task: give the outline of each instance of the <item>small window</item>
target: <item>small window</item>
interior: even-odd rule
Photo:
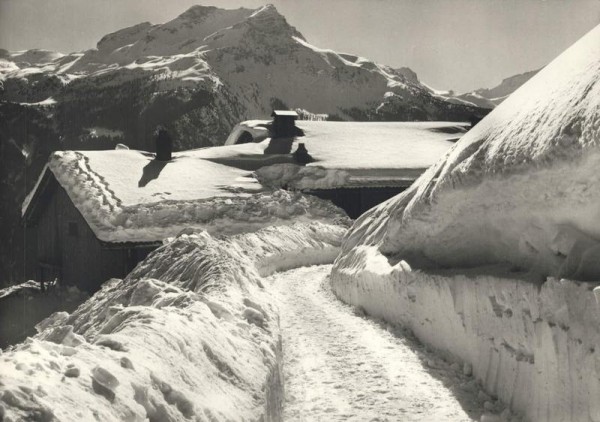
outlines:
[[[78,224],[75,222],[68,222],[68,235],[74,237],[78,237],[79,235],[78,228]]]

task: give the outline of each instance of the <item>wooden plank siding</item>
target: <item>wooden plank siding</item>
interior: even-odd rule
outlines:
[[[329,200],[346,212],[350,218],[355,219],[369,209],[406,190],[406,187],[358,187],[354,188],[341,188],[313,190],[306,192],[322,199]]]
[[[27,230],[36,234],[29,239],[37,245],[28,249],[29,253],[33,252],[38,256],[36,260],[27,259],[36,267],[29,270],[30,278],[33,272],[35,280],[47,282],[57,277],[62,284],[75,286],[91,293],[97,291],[103,282],[111,278],[123,278],[140,261],[155,247],[145,247],[139,248],[134,245],[113,245],[106,247],[99,241],[81,214],[74,205],[66,192],[53,178],[46,194],[39,198],[39,214],[33,221],[29,221]]]

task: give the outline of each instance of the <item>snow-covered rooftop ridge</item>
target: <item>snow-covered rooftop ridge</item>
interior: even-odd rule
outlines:
[[[433,166],[407,191],[364,215],[349,234],[346,248],[350,249],[359,243],[377,244],[384,253],[403,259],[410,257],[423,265],[474,266],[498,262],[511,262],[518,268],[533,268],[544,274],[553,274],[580,279],[600,278],[597,267],[600,233],[597,222],[600,211],[600,176],[597,170],[600,162],[600,25],[567,50],[514,93],[463,137],[449,152],[446,159]]]
[[[48,168],[99,239],[106,242],[157,242],[174,235],[187,228],[203,228],[212,233],[230,233],[245,232],[270,224],[289,224],[293,219],[313,218],[320,219],[337,218],[342,215],[340,210],[325,202],[314,198],[281,191],[269,193],[252,177],[250,172],[204,160],[200,157],[201,150],[175,153],[172,161],[164,162],[154,160],[152,154],[131,150],[114,150],[110,151],[66,151],[54,153],[50,159]],[[22,211],[27,212],[33,194],[29,194]]]

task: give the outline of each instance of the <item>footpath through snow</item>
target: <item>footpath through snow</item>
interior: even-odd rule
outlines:
[[[329,285],[330,264],[300,268],[271,276],[268,283],[272,292],[279,300],[281,333],[283,340],[283,363],[286,401],[284,407],[284,420],[331,421],[363,421],[370,420],[385,421],[454,421],[479,420],[483,403],[490,398],[480,392],[475,381],[462,373],[462,368],[452,367],[424,351],[421,346],[399,334],[390,326],[383,326],[372,320],[359,316],[334,296]],[[486,407],[496,406],[490,400]]]

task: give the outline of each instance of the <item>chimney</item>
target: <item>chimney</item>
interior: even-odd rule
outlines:
[[[299,119],[298,118],[298,114],[294,111],[290,110],[274,110],[271,116],[273,117],[272,132],[272,138],[291,137],[295,136],[296,134],[295,120]]]
[[[297,150],[293,153],[293,157],[296,162],[301,165],[305,165],[313,161],[312,157],[308,152],[306,148],[304,143],[299,143]]]
[[[159,126],[155,132],[156,146],[156,154],[155,159],[159,161],[170,161],[172,158],[172,140],[165,128]]]

